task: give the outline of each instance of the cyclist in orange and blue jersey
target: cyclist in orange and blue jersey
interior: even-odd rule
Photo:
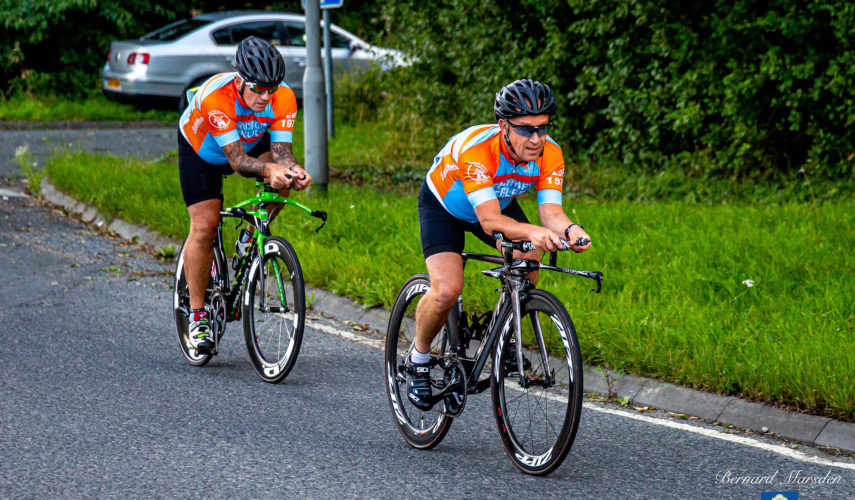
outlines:
[[[431,389],[429,377],[430,344],[445,322],[463,287],[463,253],[465,233],[470,232],[489,245],[499,248],[499,243],[490,235],[499,230],[510,240],[530,240],[537,249],[527,253],[516,252],[515,257],[540,260],[541,252],[551,252],[568,245],[576,252],[588,250],[590,243],[580,246],[574,244],[580,237],[591,240],[584,227],[569,220],[562,207],[564,164],[561,148],[547,135],[557,105],[549,87],[539,82],[524,79],[508,84],[495,95],[494,112],[497,123],[473,126],[453,136],[436,156],[420,191],[418,205],[422,247],[432,287],[420,301],[416,313],[416,338],[408,359],[408,397],[415,407],[425,410],[430,409]],[[536,188],[541,226],[531,225],[515,198],[532,187]]]
[[[296,161],[292,152],[293,129],[297,111],[297,103],[293,91],[284,83],[285,63],[280,53],[268,41],[252,36],[245,39],[238,45],[235,61],[236,72],[214,75],[199,87],[179,120],[178,157],[181,188],[190,218],[190,228],[184,251],[184,265],[190,297],[190,346],[204,352],[214,346],[207,314],[204,308],[205,291],[213,258],[212,242],[216,235],[222,204],[222,176],[235,172],[247,177],[263,178],[286,197],[291,189],[302,190],[310,185],[311,177]],[[249,235],[245,234],[239,245],[249,245]],[[271,209],[272,218],[281,206]]]

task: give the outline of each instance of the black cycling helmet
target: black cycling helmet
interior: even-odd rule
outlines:
[[[551,116],[556,112],[557,106],[555,99],[548,85],[527,79],[520,79],[505,86],[497,93],[494,108],[495,119],[506,119],[519,116],[547,114]]]
[[[285,63],[280,53],[267,41],[255,36],[249,36],[239,43],[235,59],[235,66],[240,76],[246,80],[265,86],[277,86],[283,81],[286,71]]]

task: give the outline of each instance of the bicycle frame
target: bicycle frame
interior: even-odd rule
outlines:
[[[266,207],[272,203],[276,203],[293,206],[304,211],[309,215],[321,219],[322,223],[315,231],[319,231],[326,223],[327,215],[325,211],[313,210],[300,203],[279,194],[278,190],[263,182],[256,182],[256,186],[262,189],[256,196],[243,201],[232,207],[225,208],[220,210],[220,223],[217,229],[216,244],[221,254],[225,258],[222,229],[225,218],[236,218],[247,223],[256,229],[253,236],[254,242],[243,263],[237,270],[231,286],[226,286],[228,279],[228,265],[222,270],[224,282],[216,284],[220,289],[225,291],[228,317],[229,321],[238,319],[234,313],[238,308],[242,286],[243,277],[253,256],[258,255],[260,262],[264,262],[264,241],[272,235],[269,226],[272,218]],[[284,298],[283,287],[279,273],[277,268],[276,276],[279,296]],[[264,266],[260,270],[260,287],[264,290],[265,280]],[[278,305],[283,309],[279,311],[272,308],[267,309],[273,312],[284,312],[288,305],[283,303]],[[264,294],[261,294],[259,307],[264,310]],[[246,210],[252,206],[256,206],[256,210]],[[275,261],[274,266],[279,266]]]
[[[558,252],[551,252],[550,265],[545,265],[535,260],[513,259],[513,250],[521,250],[520,244],[502,240],[503,256],[469,253],[462,253],[464,269],[468,260],[476,260],[502,265],[498,268],[482,270],[482,274],[500,279],[502,283],[502,290],[489,322],[481,333],[481,344],[473,359],[462,357],[473,335],[463,330],[468,330],[468,321],[462,308],[462,296],[458,298],[458,302],[451,312],[450,352],[461,362],[467,374],[467,393],[471,394],[483,392],[491,385],[489,379],[478,381],[481,373],[501,333],[498,318],[503,317],[510,308],[513,312],[514,337],[518,346],[522,346],[521,323],[521,294],[535,286],[526,277],[529,273],[543,269],[586,277],[597,281],[597,288],[590,291],[597,293],[601,291],[603,274],[598,271],[581,271],[555,266]],[[543,382],[537,382],[549,387],[553,382],[547,352],[539,325],[535,323],[535,333],[547,379]],[[533,383],[525,377],[524,370],[519,370],[520,385],[526,389]],[[518,367],[524,366],[522,349],[516,349]],[[460,338],[465,334],[468,338]]]

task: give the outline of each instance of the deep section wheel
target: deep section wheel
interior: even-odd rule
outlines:
[[[428,449],[440,443],[450,428],[453,419],[437,411],[421,411],[411,404],[407,396],[407,388],[405,368],[409,351],[415,339],[415,313],[420,301],[430,288],[430,283],[426,274],[419,274],[410,278],[399,291],[390,316],[385,347],[385,375],[387,396],[397,429],[407,442],[415,448]],[[448,350],[448,321],[432,343],[430,353],[435,362]],[[432,362],[430,375],[434,394],[443,386],[444,371],[439,364]]]
[[[506,452],[516,466],[526,474],[543,475],[548,474],[560,465],[571,448],[578,426],[581,412],[583,393],[581,354],[572,321],[560,301],[550,293],[540,290],[534,290],[525,294],[521,304],[521,322],[522,346],[517,346],[514,337],[513,316],[510,310],[500,318],[501,331],[496,347],[491,377],[493,409],[498,429]],[[522,351],[522,381],[519,372],[519,362],[508,362],[511,355],[515,356],[516,350]],[[538,333],[543,337],[543,345],[537,340]],[[546,349],[547,357],[542,354],[541,345]]]
[[[279,237],[265,238],[263,260],[257,256],[249,271],[243,302],[244,335],[249,356],[257,373],[265,382],[278,383],[286,377],[296,362],[301,345],[305,321],[305,292],[302,271],[295,251],[287,241]]]

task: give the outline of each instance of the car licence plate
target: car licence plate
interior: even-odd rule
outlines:
[[[109,78],[107,83],[107,87],[113,89],[120,89],[120,83],[118,79],[114,78]]]

